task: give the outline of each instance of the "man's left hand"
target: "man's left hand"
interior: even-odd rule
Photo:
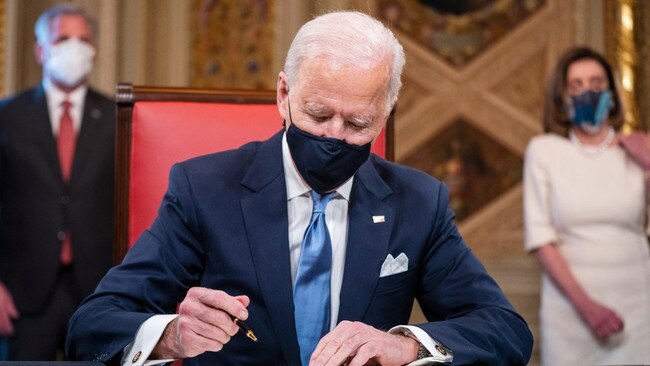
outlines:
[[[321,339],[310,359],[310,366],[334,366],[345,365],[352,366],[375,365],[383,365],[387,366],[407,364],[417,359],[419,345],[416,340],[399,334],[390,334],[360,322],[343,321],[333,330]]]

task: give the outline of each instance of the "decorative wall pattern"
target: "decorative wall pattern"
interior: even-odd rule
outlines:
[[[379,0],[379,12],[381,17],[432,51],[447,62],[455,66],[462,66],[510,31],[520,23],[540,9],[544,5],[545,0],[406,0]]]
[[[273,65],[274,39],[274,0],[193,0],[191,76],[191,86],[206,87],[270,89],[275,87],[274,79],[268,75],[275,75],[276,70],[272,70]]]
[[[404,47],[407,56],[402,93],[398,102],[396,120],[396,158],[399,162],[419,168],[443,180],[450,190],[451,205],[455,208],[460,231],[468,245],[493,275],[515,307],[525,317],[538,341],[539,282],[541,274],[534,258],[524,252],[523,214],[521,177],[524,154],[529,140],[542,132],[541,116],[546,78],[560,54],[576,43],[576,28],[575,1],[559,0],[531,1],[439,1],[435,15],[424,3],[413,0],[377,0],[377,11],[394,30]],[[424,13],[454,20],[451,25],[463,18],[464,28],[450,28],[454,37],[464,38],[453,32],[459,29],[466,31],[480,25],[475,17],[491,6],[503,6],[530,10],[506,27],[500,28],[487,21],[480,26],[490,37],[482,38],[470,52],[458,52],[453,56],[432,47],[422,35],[433,30]],[[536,343],[530,365],[539,364]],[[417,322],[417,309],[413,315]]]
[[[461,221],[516,185],[522,178],[522,158],[502,146],[492,138],[463,120],[459,119],[446,127],[421,148],[402,160],[404,164],[417,168],[443,180],[448,187],[450,198],[450,207],[455,211],[457,220]]]

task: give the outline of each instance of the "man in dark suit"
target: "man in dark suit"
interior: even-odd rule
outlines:
[[[533,340],[524,320],[515,311],[460,237],[449,208],[447,190],[439,181],[423,173],[370,155],[370,146],[382,130],[397,99],[404,58],[402,47],[390,31],[372,17],[356,12],[336,12],[318,17],[304,25],[294,39],[277,84],[278,106],[287,128],[264,142],[252,142],[236,150],[200,157],[175,165],[157,219],[130,250],[122,264],[111,270],[71,319],[66,351],[74,359],[140,365],[146,360],[162,362],[185,357],[184,365],[389,365],[445,363],[461,364],[522,365],[529,360]],[[429,321],[423,324],[406,325],[416,297]],[[244,319],[256,335],[257,343],[236,332]]]
[[[68,5],[48,9],[41,15],[35,26],[37,41],[35,48],[36,57],[43,70],[43,84],[0,102],[0,336],[9,336],[10,360],[54,360],[63,348],[69,318],[83,298],[90,294],[111,264],[114,156],[114,103],[87,86],[95,55],[95,24],[81,9]]]

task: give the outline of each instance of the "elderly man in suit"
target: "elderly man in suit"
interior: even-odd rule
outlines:
[[[39,18],[35,27],[36,38],[35,55],[43,71],[42,84],[0,102],[0,335],[9,336],[9,360],[52,360],[62,353],[69,318],[83,298],[90,294],[111,265],[114,152],[114,125],[115,115],[113,102],[87,86],[96,51],[94,22],[79,8],[67,4],[46,10]]]
[[[401,45],[384,25],[364,13],[338,12],[323,15],[305,24],[296,35],[277,83],[277,103],[286,127],[267,141],[249,143],[236,150],[200,157],[175,165],[157,219],[130,250],[122,264],[111,270],[71,319],[67,348],[70,358],[133,365],[184,358],[184,365],[389,365],[445,363],[461,364],[524,365],[529,359],[533,340],[525,322],[515,311],[460,237],[448,207],[448,192],[439,181],[419,171],[385,161],[369,152],[372,143],[382,130],[397,99],[405,57]],[[414,298],[418,299],[429,322],[416,325],[407,325]],[[257,343],[236,334],[243,319],[257,336]]]

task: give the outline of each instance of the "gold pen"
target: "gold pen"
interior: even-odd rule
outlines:
[[[255,342],[259,341],[258,340],[252,329],[243,321],[235,317],[231,316],[234,322],[245,335],[250,339]]]

